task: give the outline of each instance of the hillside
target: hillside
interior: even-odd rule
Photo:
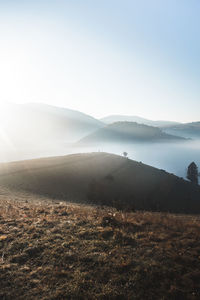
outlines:
[[[166,172],[120,156],[106,153],[86,153],[65,156],[10,163],[0,165],[0,185],[14,191],[24,191],[42,196],[47,196],[53,199],[63,199],[61,200],[83,203],[89,203],[112,206],[122,209],[135,210],[133,209],[159,211],[166,211],[184,213],[200,213],[200,187],[192,184],[180,178]]]
[[[172,134],[184,137],[185,138],[200,139],[200,122],[194,122],[190,123],[187,123],[174,126],[171,126],[163,128],[164,131],[169,134]]]
[[[151,126],[159,127],[176,125],[180,123],[176,122],[170,121],[165,121],[161,120],[155,121],[143,118],[137,116],[119,115],[112,115],[99,119],[103,122],[107,124],[111,124],[117,122],[135,122],[137,123],[146,125]]]
[[[1,127],[0,138],[2,134],[17,148],[23,149],[23,147],[32,146],[40,148],[43,146],[55,147],[56,143],[64,143],[73,142],[105,125],[103,123],[95,119],[90,116],[77,111],[57,107],[43,104],[38,104],[10,104],[3,108],[0,113]]]
[[[183,141],[184,139],[176,136],[170,135],[165,133],[159,128],[154,127],[136,123],[134,122],[118,122],[111,124],[99,129],[80,140],[80,144],[88,144],[111,143],[123,143],[142,142],[160,142],[179,141]]]
[[[0,299],[9,300],[13,299],[26,300],[56,300],[112,299],[159,300],[198,300],[200,296],[200,262],[199,257],[200,245],[199,241],[200,225],[200,219],[193,216],[179,216],[161,213],[123,213],[112,209],[69,204],[62,202],[52,202],[48,199],[32,196],[28,194],[18,194],[1,188],[0,195]]]

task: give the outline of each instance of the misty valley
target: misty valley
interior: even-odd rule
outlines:
[[[165,1],[151,0],[100,0],[59,0],[55,1],[41,0],[0,0],[0,300],[200,300],[200,97],[200,0],[169,0]]]
[[[200,122],[184,124],[174,122],[162,121],[153,121],[133,116],[109,116],[100,120],[94,118],[81,112],[64,108],[42,104],[31,103],[33,104],[9,104],[0,110],[1,123],[0,140],[1,144],[0,151],[0,162],[7,162],[44,157],[65,155],[74,153],[91,152],[106,152],[121,155],[126,150],[129,158],[167,171],[181,177],[186,178],[187,167],[193,160],[199,167],[200,161]]]
[[[140,143],[113,145],[103,144],[98,147],[94,147],[78,148],[74,149],[74,151],[87,152],[94,152],[99,151],[113,153],[120,155],[123,155],[123,152],[126,151],[129,158],[153,166],[157,168],[162,169],[181,177],[186,178],[186,174],[188,165],[194,160],[200,167],[200,141],[189,141],[182,143],[166,143],[162,144],[152,143]],[[69,153],[73,153],[73,150],[72,151]]]
[[[200,97],[200,1],[169,0],[165,1],[151,0],[74,0],[59,0],[55,1],[41,0],[0,0],[0,300],[200,300]]]
[[[121,155],[126,151],[129,158],[167,171],[181,177],[186,178],[187,167],[193,160],[200,168],[200,140],[193,140],[180,143],[140,143],[136,142],[131,144],[123,143],[125,144],[102,143],[97,146],[83,146],[60,142],[58,145],[52,145],[50,144],[43,148],[38,147],[26,149],[25,147],[21,149],[17,149],[10,147],[2,147],[0,150],[0,162],[5,162],[29,159],[42,157],[66,155],[69,154],[87,152],[106,152]]]

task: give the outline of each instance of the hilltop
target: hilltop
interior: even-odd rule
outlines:
[[[164,133],[160,128],[149,126],[143,124],[139,124],[135,122],[117,122],[112,124],[111,124],[99,129],[80,140],[79,143],[84,144],[112,143],[117,143],[148,142],[159,142],[182,141],[185,139],[180,137]]]
[[[117,122],[134,122],[145,125],[158,127],[169,126],[180,124],[180,123],[177,122],[160,120],[155,121],[143,118],[138,116],[126,115],[109,115],[109,116],[102,118],[99,120],[107,124],[111,124]]]
[[[112,206],[121,209],[138,210],[165,211],[181,213],[200,213],[200,187],[192,184],[172,174],[117,155],[99,152],[99,153],[74,154],[60,157],[56,157],[0,164],[0,186],[9,188],[9,190],[26,192],[42,196],[46,196],[52,199],[61,199],[67,201]]]

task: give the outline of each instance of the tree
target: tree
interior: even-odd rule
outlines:
[[[198,169],[197,165],[193,162],[188,166],[187,173],[187,179],[189,179],[192,183],[197,184],[198,184]]]
[[[128,153],[127,152],[123,152],[123,156],[126,157],[128,156]]]

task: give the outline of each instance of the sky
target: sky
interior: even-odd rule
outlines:
[[[78,110],[98,118],[112,114],[136,115],[155,120],[171,120],[183,122],[187,122],[200,120],[200,17],[200,0],[194,0],[72,0],[23,0],[0,0],[0,100],[1,104],[8,102],[24,103],[31,102],[41,102]]]

